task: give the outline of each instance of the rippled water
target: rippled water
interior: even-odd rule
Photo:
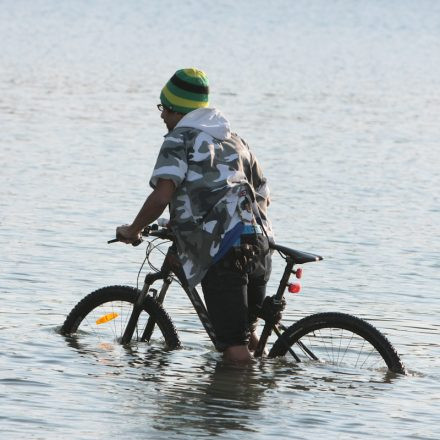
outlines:
[[[440,438],[439,248],[440,28],[440,4],[435,1],[306,1],[136,2],[81,1],[70,3],[42,0],[33,2],[3,2],[0,17],[0,156],[1,160],[0,237],[0,432],[2,438],[173,438],[216,437],[227,438],[373,438]],[[147,183],[164,130],[155,106],[161,86],[177,68],[192,65],[205,69],[211,79],[212,100],[232,120],[233,128],[248,140],[262,163],[273,190],[272,217],[279,243],[324,255],[325,261],[304,267],[303,294],[289,298],[286,321],[322,311],[343,311],[366,318],[389,336],[410,371],[406,377],[376,374],[372,380],[338,377],[326,368],[296,364],[288,359],[262,360],[246,368],[222,364],[181,291],[172,289],[165,304],[179,331],[184,347],[167,353],[157,346],[124,348],[114,345],[87,350],[57,332],[67,313],[87,293],[110,283],[134,285],[145,249],[106,244],[116,225],[130,221],[148,192]],[[277,260],[270,287],[275,287],[282,263]]]

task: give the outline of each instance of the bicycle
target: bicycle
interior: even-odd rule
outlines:
[[[135,341],[153,343],[153,332],[157,327],[167,349],[178,349],[181,345],[177,331],[170,317],[163,307],[165,296],[172,282],[177,281],[186,293],[211,341],[216,347],[216,337],[205,306],[196,289],[188,287],[175,251],[174,237],[170,229],[156,225],[148,226],[142,233],[143,237],[150,237],[145,259],[141,267],[140,273],[146,260],[153,271],[146,274],[142,289],[125,286],[109,286],[94,291],[81,300],[71,311],[62,325],[61,333],[65,335],[77,334],[83,341],[89,338],[104,342],[115,340],[125,345]],[[395,373],[405,374],[405,367],[395,349],[384,335],[367,321],[345,313],[333,312],[315,314],[303,318],[288,327],[284,326],[281,322],[285,301],[284,294],[287,289],[294,293],[299,290],[298,282],[288,282],[293,274],[297,280],[301,278],[303,268],[295,266],[322,260],[321,256],[296,250],[270,242],[270,248],[285,260],[285,267],[276,294],[272,296],[267,296],[261,309],[260,317],[265,321],[257,348],[254,353],[255,358],[263,356],[270,335],[274,332],[277,337],[267,356],[271,358],[290,354],[296,362],[317,362],[334,367],[374,370],[385,369]],[[158,247],[155,242],[172,242],[159,270],[149,261],[152,250]],[[153,288],[154,282],[162,282],[160,289]],[[109,243],[119,240],[113,239]]]

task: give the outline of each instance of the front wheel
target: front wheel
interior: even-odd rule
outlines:
[[[75,306],[67,317],[61,329],[61,333],[65,335],[76,334],[82,343],[100,344],[111,343],[115,341],[120,341],[132,312],[134,303],[138,295],[139,290],[126,286],[109,286],[90,293]],[[149,343],[155,339],[166,344],[167,348],[176,348],[181,345],[175,328],[170,318],[163,308],[151,296],[146,296],[143,305],[143,310],[139,317],[132,341],[142,341],[145,336],[144,330],[149,321],[150,328],[153,320],[156,330],[151,336],[149,331]]]
[[[348,314],[338,313],[320,313],[303,318],[288,328],[274,344],[269,354],[270,357],[283,356],[289,351],[295,356],[297,361],[315,361],[340,368],[355,369],[382,369],[387,368],[392,372],[404,374],[405,368],[398,354],[386,337],[370,324],[363,320]]]

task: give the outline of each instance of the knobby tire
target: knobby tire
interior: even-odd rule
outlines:
[[[108,330],[108,333],[113,335],[116,340],[121,337],[133,305],[139,292],[137,289],[126,286],[108,286],[95,291],[83,298],[72,310],[67,317],[61,329],[62,334],[67,335],[84,333],[83,338],[87,334],[94,335],[99,339],[103,332],[100,330]],[[151,317],[155,322],[167,347],[173,349],[180,346],[180,341],[175,328],[169,316],[163,308],[151,296],[146,296],[143,305],[143,313],[141,315],[144,323]],[[112,312],[120,314],[108,323],[96,325],[96,318],[107,313],[109,316]],[[143,329],[139,329],[134,336],[134,340],[143,333]],[[123,309],[126,316],[122,316]],[[119,319],[120,322],[115,322]]]
[[[328,364],[365,369],[375,369],[385,365],[391,372],[405,374],[405,368],[397,352],[385,336],[371,324],[359,318],[343,313],[320,313],[303,318],[285,330],[275,343],[269,353],[270,357],[284,356],[290,348],[304,360],[310,361],[317,360]]]

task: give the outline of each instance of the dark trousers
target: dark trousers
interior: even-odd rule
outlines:
[[[257,309],[261,306],[266,294],[266,286],[271,270],[271,259],[267,237],[261,234],[241,235],[241,244],[229,250],[227,254],[210,268],[201,283],[207,309],[217,337],[217,350],[222,351],[231,346],[249,344],[250,333],[255,330],[257,319]]]

